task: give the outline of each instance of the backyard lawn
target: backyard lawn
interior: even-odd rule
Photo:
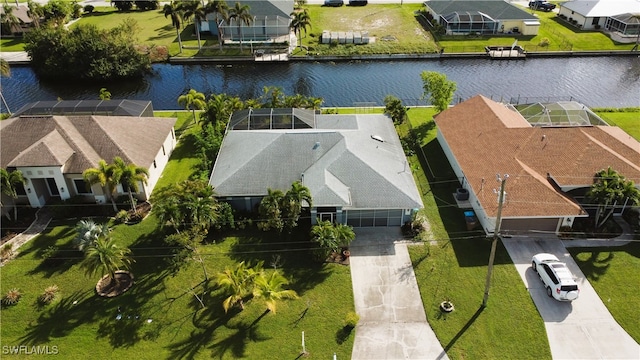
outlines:
[[[640,108],[635,108],[628,111],[601,111],[604,109],[594,109],[595,113],[611,125],[617,126],[621,128],[626,132],[640,142]]]
[[[299,293],[300,299],[280,301],[276,312],[264,315],[265,304],[257,299],[247,301],[245,311],[231,310],[227,315],[221,306],[224,296],[213,280],[204,281],[205,274],[200,264],[189,259],[175,263],[173,249],[163,242],[165,234],[154,216],[149,216],[137,225],[114,225],[112,235],[119,245],[131,247],[135,263],[131,270],[135,277],[135,285],[123,295],[110,299],[95,296],[95,284],[100,276],[86,277],[78,265],[82,255],[71,247],[77,220],[56,221],[40,236],[24,245],[17,258],[1,268],[0,294],[5,295],[11,288],[19,288],[23,295],[19,304],[1,308],[2,325],[0,332],[3,346],[36,345],[54,347],[66,359],[109,358],[151,359],[204,358],[236,359],[242,357],[253,359],[297,358],[301,351],[301,332],[305,330],[305,342],[308,358],[329,359],[335,352],[340,359],[350,358],[354,333],[342,330],[347,312],[354,311],[350,272],[347,266],[332,264],[317,264],[310,260],[308,228],[295,233],[289,240],[253,229],[214,235],[197,249],[204,256],[206,272],[210,278],[241,261],[252,263],[262,260],[267,271],[276,267],[291,281],[290,287]],[[193,172],[191,153],[177,147],[158,186],[185,179]],[[191,118],[189,113],[179,111],[177,128],[184,128],[181,147],[188,147],[189,133],[199,129],[186,121]],[[50,305],[40,305],[37,299],[47,286],[56,284],[60,289],[59,297]],[[53,258],[43,259],[52,245],[56,254]],[[173,115],[159,112],[155,115]]]

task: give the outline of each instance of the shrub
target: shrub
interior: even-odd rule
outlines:
[[[0,261],[2,261],[9,258],[13,255],[12,246],[12,244],[8,243],[4,245],[0,251]]]
[[[345,327],[352,328],[354,328],[357,324],[358,323],[360,318],[358,314],[352,311],[351,311],[346,314],[345,319]]]
[[[59,289],[57,285],[52,285],[48,287],[47,287],[41,295],[40,294],[39,301],[43,304],[49,304],[54,300],[57,295],[59,291]]]
[[[9,290],[5,296],[2,301],[3,304],[9,306],[14,305],[18,303],[22,295],[19,289],[15,288],[14,288],[10,290]]]
[[[120,210],[116,215],[115,217],[116,221],[121,222],[119,223],[124,223],[128,221],[129,221],[129,215],[127,210]]]
[[[542,47],[548,47],[550,43],[550,42],[549,38],[546,37],[542,39],[541,40],[538,45]]]
[[[85,13],[89,13],[90,14],[94,11],[95,7],[93,5],[87,4],[89,5],[85,5],[83,9]]]

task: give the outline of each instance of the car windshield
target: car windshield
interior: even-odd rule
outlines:
[[[563,285],[565,286],[561,286],[561,291],[576,291],[578,290],[578,286],[576,285]]]

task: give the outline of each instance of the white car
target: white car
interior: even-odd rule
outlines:
[[[573,275],[567,267],[565,263],[561,262],[555,255],[546,253],[540,253],[532,257],[532,268],[538,275],[544,284],[548,296],[560,301],[572,301],[578,298],[579,292],[578,286],[574,279]]]

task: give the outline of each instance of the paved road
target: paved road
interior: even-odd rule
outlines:
[[[402,238],[399,228],[388,229],[378,228],[355,229],[356,237],[350,248],[351,252],[350,263],[356,312],[360,315],[360,321],[357,327],[352,355],[352,359],[372,360],[377,359],[449,359],[427,321],[423,305],[406,245],[394,241]]]
[[[613,318],[604,304],[568,252],[562,242],[556,238],[543,238],[520,237],[503,239],[503,242],[513,261],[544,321],[553,359],[640,359],[640,347]],[[530,266],[532,256],[542,252],[555,254],[561,261],[565,262],[574,275],[580,289],[580,295],[578,299],[572,302],[559,302],[547,296],[543,284]]]

